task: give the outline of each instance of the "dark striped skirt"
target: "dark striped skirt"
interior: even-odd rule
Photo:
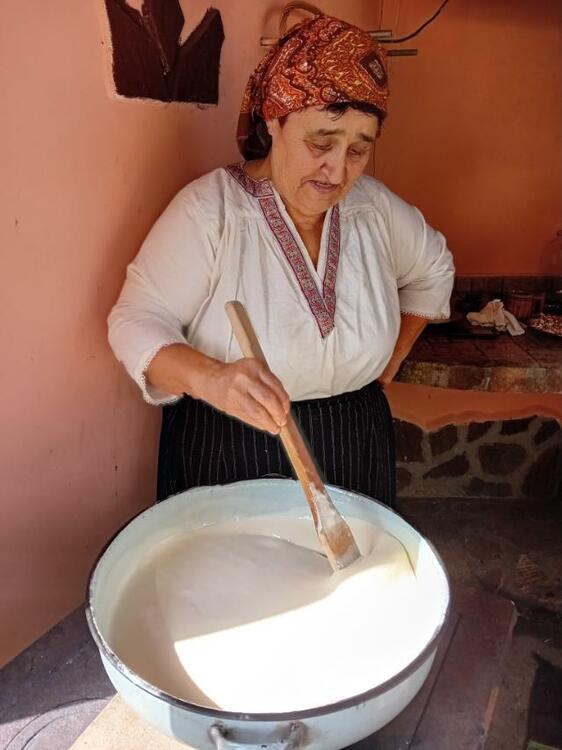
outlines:
[[[269,477],[292,477],[293,473],[278,437],[257,430],[216,410],[205,402],[185,396],[180,401],[164,407],[159,453],[157,497],[161,500],[192,487],[232,483],[236,481]],[[332,397],[291,403],[293,413],[306,437],[324,480],[328,483],[368,495],[393,507],[395,503],[395,462],[393,426],[387,399],[379,384],[374,382],[356,391]]]

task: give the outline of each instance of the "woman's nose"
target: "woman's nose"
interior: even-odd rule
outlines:
[[[346,157],[345,152],[340,153],[338,152],[332,152],[327,160],[325,165],[326,173],[329,178],[331,183],[338,184],[344,182],[346,169]]]

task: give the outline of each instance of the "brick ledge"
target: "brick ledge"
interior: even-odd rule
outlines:
[[[451,389],[497,392],[542,393],[562,393],[562,341],[528,330],[521,337],[510,337],[508,333],[490,340],[459,338],[445,335],[435,330],[438,326],[428,326],[404,362],[396,378],[397,382]]]

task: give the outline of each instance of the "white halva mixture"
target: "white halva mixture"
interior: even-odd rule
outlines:
[[[192,533],[183,533],[156,547],[127,584],[114,614],[109,641],[116,654],[142,678],[172,695],[200,705],[247,713],[295,711],[329,704],[365,692],[396,674],[417,656],[429,640],[436,625],[426,595],[420,590],[404,547],[399,541],[373,524],[353,519],[348,520],[363,556],[348,569],[333,574],[328,561],[319,552],[318,541],[309,517],[262,516],[210,526]]]

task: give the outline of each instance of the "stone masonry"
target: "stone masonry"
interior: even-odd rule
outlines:
[[[448,425],[436,431],[428,432],[413,424],[394,419],[397,457],[397,484],[399,497],[517,498],[524,499],[562,500],[562,428],[557,420],[535,416],[530,418],[499,421],[475,422],[463,425]]]

